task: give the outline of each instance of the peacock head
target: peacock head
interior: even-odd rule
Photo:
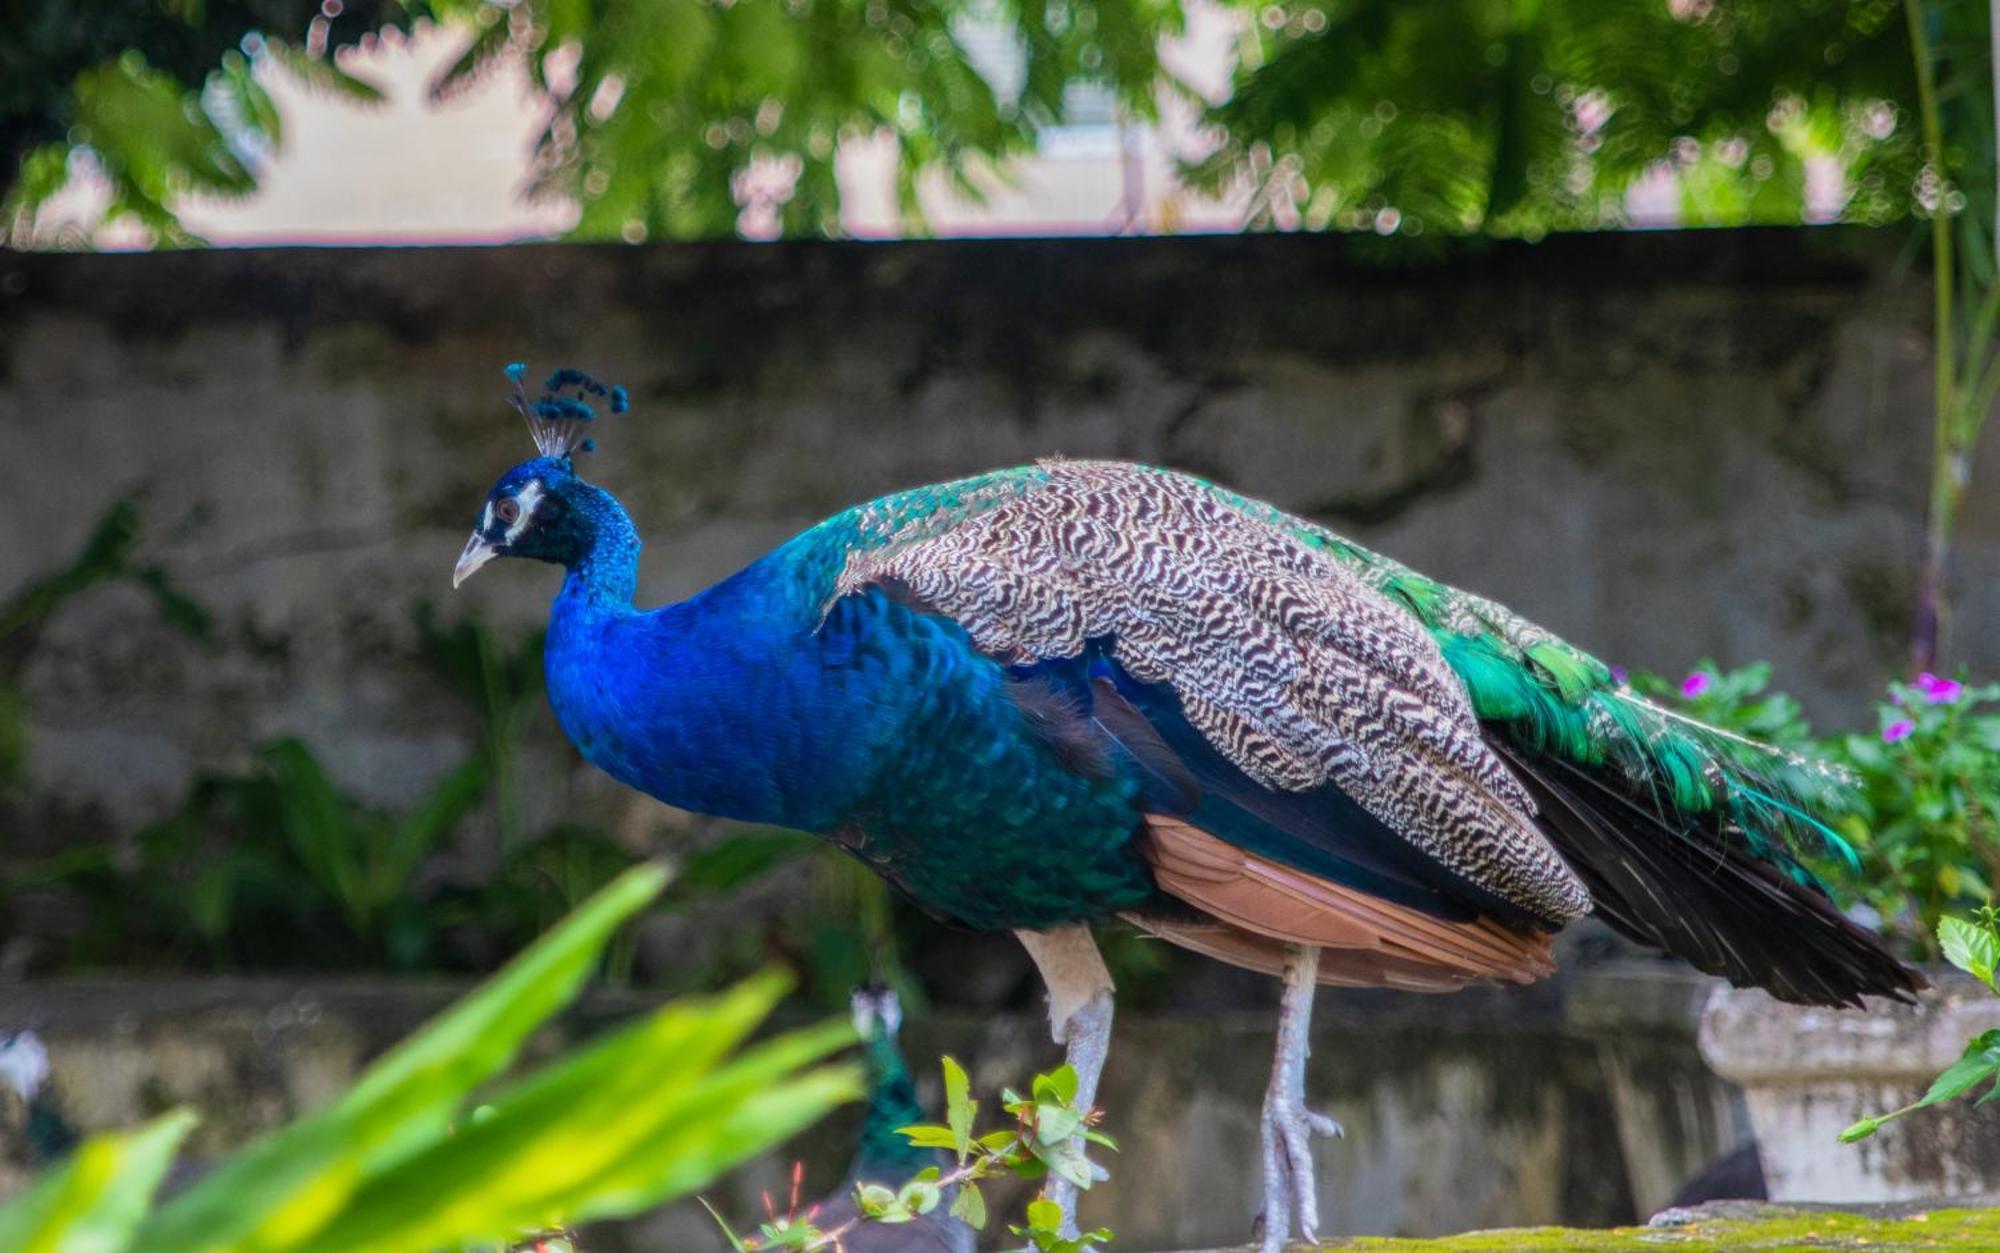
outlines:
[[[898,997],[889,987],[878,985],[864,985],[853,990],[851,1001],[852,1018],[857,1034],[864,1040],[888,1039],[893,1040],[901,1024],[902,1013]]]
[[[490,491],[471,537],[454,569],[454,588],[496,556],[521,557],[575,567],[590,550],[603,523],[623,513],[607,494],[575,474],[574,455],[592,450],[594,442],[584,435],[597,416],[588,396],[607,402],[612,413],[624,413],[630,406],[625,388],[605,385],[593,377],[573,369],[559,369],[547,378],[542,398],[530,401],[524,384],[526,366],[516,362],[505,369],[514,387],[508,401],[524,418],[540,455],[508,470]]]

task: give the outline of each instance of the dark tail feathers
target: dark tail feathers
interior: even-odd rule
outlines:
[[[1908,1001],[1927,981],[1887,952],[1877,936],[1843,916],[1822,893],[1698,830],[1681,832],[1623,790],[1588,769],[1547,756],[1531,757],[1496,736],[1490,742],[1511,760],[1536,797],[1544,832],[1589,888],[1599,917],[1629,939],[1666,950],[1737,986],[1756,986],[1781,1000],[1805,1004],[1860,1007],[1863,994]]]

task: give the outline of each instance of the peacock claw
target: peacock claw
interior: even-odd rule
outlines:
[[[1343,1138],[1344,1130],[1334,1118],[1306,1109],[1293,1093],[1273,1093],[1267,1099],[1262,1113],[1265,1185],[1263,1209],[1255,1229],[1260,1237],[1260,1253],[1281,1253],[1295,1218],[1298,1239],[1308,1244],[1314,1243],[1319,1222],[1315,1168],[1310,1141],[1312,1137]]]

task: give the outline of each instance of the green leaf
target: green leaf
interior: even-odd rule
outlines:
[[[1033,1156],[1043,1162],[1050,1172],[1073,1184],[1081,1190],[1088,1190],[1096,1180],[1091,1164],[1075,1140],[1069,1139],[1057,1144],[1036,1143],[1030,1146]]]
[[[953,1146],[959,1161],[963,1162],[970,1149],[972,1127],[978,1104],[969,1097],[969,1078],[962,1066],[953,1058],[948,1055],[941,1059],[947,1106],[947,1120],[953,1136]]]
[[[132,1131],[100,1135],[87,1140],[68,1160],[26,1193],[0,1209],[0,1248],[16,1253],[114,1253],[125,1248],[144,1216],[181,1143],[196,1119],[191,1111],[172,1111]]]
[[[337,1219],[316,1234],[316,1245],[356,1253],[388,1253],[502,1241],[519,1231],[630,1215],[701,1187],[744,1159],[764,1151],[864,1091],[858,1068],[841,1066],[799,1073],[801,1067],[853,1042],[852,1026],[840,1021],[779,1037],[730,1061],[726,1055],[765,1018],[787,986],[782,978],[765,974],[707,1001],[676,1002],[528,1079],[492,1101],[493,1116],[439,1139],[425,1151],[363,1185]]]
[[[1937,935],[1943,955],[1953,965],[1977,978],[1991,990],[1995,990],[1995,968],[2000,965],[2000,939],[1989,928],[1961,918],[1948,916],[1939,920]]]
[[[914,1216],[928,1214],[937,1207],[942,1198],[942,1191],[935,1182],[924,1180],[912,1180],[903,1186],[898,1195],[899,1203]]]
[[[953,1149],[959,1144],[959,1137],[952,1129],[928,1124],[899,1128],[899,1134],[903,1135],[912,1146],[924,1148]]]
[[[1061,1208],[1053,1201],[1043,1198],[1039,1198],[1028,1205],[1026,1214],[1029,1230],[1037,1232],[1055,1232],[1060,1230],[1062,1216]]]
[[[1989,1078],[2000,1077],[2000,1028],[1982,1033],[1969,1042],[1960,1059],[1939,1075],[1915,1106],[1921,1107],[1956,1098]]]
[[[873,1218],[878,1218],[889,1212],[896,1202],[897,1198],[895,1191],[883,1185],[875,1183],[863,1183],[856,1188],[856,1206],[863,1214]]]
[[[968,1181],[960,1185],[949,1212],[951,1216],[962,1221],[975,1230],[984,1230],[988,1217],[984,1199],[976,1183]]]
[[[1081,1125],[1081,1116],[1067,1105],[1043,1103],[1036,1106],[1035,1133],[1037,1140],[1044,1145],[1055,1145],[1071,1139]]]
[[[1036,1076],[1032,1086],[1036,1100],[1067,1105],[1075,1102],[1079,1088],[1079,1077],[1073,1066],[1065,1064],[1053,1071]]]

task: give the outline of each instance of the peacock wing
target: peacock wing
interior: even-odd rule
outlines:
[[[935,514],[922,514],[873,543],[849,548],[834,594],[885,584],[960,623],[983,652],[1022,668],[1102,654],[1105,668],[1139,691],[1170,693],[1177,715],[1224,763],[1270,798],[1340,795],[1381,831],[1445,873],[1539,921],[1561,923],[1590,910],[1587,890],[1537,826],[1534,800],[1487,741],[1468,694],[1425,624],[1345,562],[1300,536],[1277,511],[1240,500],[1188,476],[1122,463],[1056,461],[1040,465],[1026,488],[1010,479],[1005,493],[940,524]]]

